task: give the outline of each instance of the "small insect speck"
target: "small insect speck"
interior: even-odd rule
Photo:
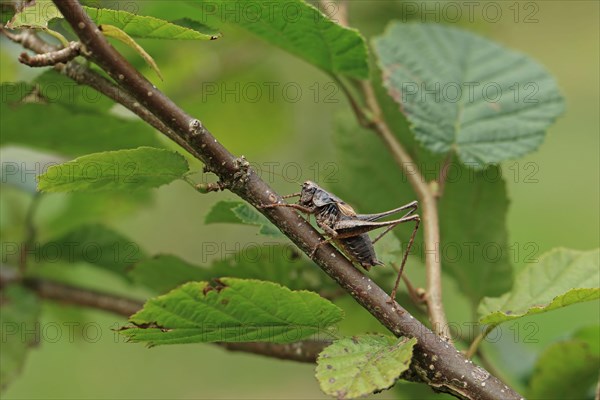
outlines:
[[[148,97],[152,97],[153,96],[152,92],[148,91],[147,94]]]

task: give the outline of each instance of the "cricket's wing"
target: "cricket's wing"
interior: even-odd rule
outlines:
[[[376,222],[353,219],[344,219],[336,222],[333,229],[338,233],[339,237],[349,237],[372,231],[379,228],[390,226],[409,221],[413,221],[418,218],[417,214],[412,216],[404,217],[396,220],[381,222]]]

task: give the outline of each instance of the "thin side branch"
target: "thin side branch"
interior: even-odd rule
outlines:
[[[3,265],[0,269],[0,289],[12,283],[19,283],[32,290],[41,298],[67,304],[96,309],[112,313],[126,318],[134,314],[143,307],[143,302],[134,299],[101,292],[89,289],[84,289],[65,284],[37,278],[29,278],[21,279],[15,269]],[[314,363],[319,353],[332,342],[323,340],[306,340],[287,344],[267,343],[215,343],[219,346],[231,351],[237,351],[261,355],[273,358],[310,363]]]
[[[132,97],[193,149],[193,154],[206,164],[207,169],[217,174],[230,190],[254,206],[270,220],[304,252],[309,255],[323,237],[294,211],[284,207],[262,208],[262,205],[283,202],[282,198],[257,175],[243,158],[236,158],[216,140],[200,121],[188,115],[149,82],[112,47],[85,13],[80,4],[73,0],[53,1],[91,54],[91,59],[114,79]],[[450,393],[458,397],[474,399],[520,399],[521,396],[482,368],[472,364],[450,344],[424,326],[397,303],[389,304],[387,293],[368,278],[331,245],[323,245],[316,251],[314,260],[321,268],[396,336],[416,337],[418,341],[410,367],[411,378],[426,383],[436,390]]]
[[[70,42],[68,46],[59,50],[32,56],[25,52],[20,55],[19,60],[22,63],[31,67],[39,67],[52,66],[61,63],[65,63],[72,60],[80,54],[81,50],[81,44],[78,42]]]
[[[306,340],[287,344],[278,344],[266,342],[246,343],[220,343],[218,344],[230,351],[238,351],[266,356],[274,358],[289,360],[308,363],[316,363],[318,355],[332,342],[315,340]]]

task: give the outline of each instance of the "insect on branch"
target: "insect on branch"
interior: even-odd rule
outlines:
[[[326,244],[315,255],[315,263],[359,303],[396,336],[416,337],[419,342],[415,345],[410,368],[411,379],[426,383],[438,391],[444,391],[462,398],[485,399],[518,399],[522,397],[499,380],[467,360],[452,345],[435,334],[414,317],[398,303],[390,304],[388,295],[377,285],[367,278],[344,257],[337,257],[335,248]],[[90,52],[89,59],[100,67],[111,77],[119,82],[119,88],[130,98],[135,100],[150,117],[146,116],[147,121],[153,121],[163,133],[179,143],[183,142],[192,154],[208,165],[225,182],[231,181],[240,170],[235,165],[236,158],[205,128],[194,134],[190,133],[190,125],[199,121],[187,114],[169,98],[149,82],[109,44],[103,36],[97,34],[97,26],[87,15],[77,0],[53,0],[55,4],[81,41]],[[308,255],[319,242],[319,234],[307,223],[298,224],[298,215],[287,207],[259,208],[260,205],[284,200],[249,167],[240,183],[229,189],[257,208],[303,251]],[[429,368],[435,356],[435,371]]]
[[[420,221],[419,215],[414,214],[418,207],[417,200],[392,210],[375,214],[357,214],[352,207],[339,198],[311,181],[307,181],[303,184],[301,192],[290,194],[282,198],[300,197],[297,204],[278,203],[264,206],[261,208],[287,207],[295,209],[309,215],[315,215],[317,225],[326,232],[327,239],[319,242],[312,250],[309,256],[313,258],[317,250],[323,245],[330,242],[337,244],[350,261],[359,265],[368,271],[375,265],[384,265],[377,258],[373,245],[380,239],[398,225],[407,222],[414,221],[415,225],[402,259],[401,265],[389,300],[390,304],[395,302],[396,294],[406,261],[417,232]],[[375,222],[379,219],[408,210],[401,218],[391,221]],[[378,236],[372,240],[367,233],[383,227],[387,228]]]

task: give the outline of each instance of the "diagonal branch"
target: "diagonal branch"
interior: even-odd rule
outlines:
[[[162,123],[169,131],[160,130],[168,136],[170,131],[191,148],[191,153],[205,163],[207,169],[217,174],[224,185],[255,207],[283,200],[249,167],[244,158],[236,158],[214,138],[201,122],[188,115],[143,77],[108,43],[96,26],[85,13],[79,3],[73,0],[54,0],[56,5],[90,53],[89,57],[115,80],[119,86]],[[520,395],[481,368],[471,363],[450,344],[439,337],[414,318],[397,303],[389,304],[387,293],[365,276],[331,245],[319,246],[314,258],[315,262],[385,326],[397,336],[416,337],[418,341],[410,369],[412,379],[424,382],[436,390],[450,393],[460,398],[485,399],[520,399]],[[320,242],[321,236],[299,215],[286,207],[258,208],[271,221],[303,251],[307,254]]]

